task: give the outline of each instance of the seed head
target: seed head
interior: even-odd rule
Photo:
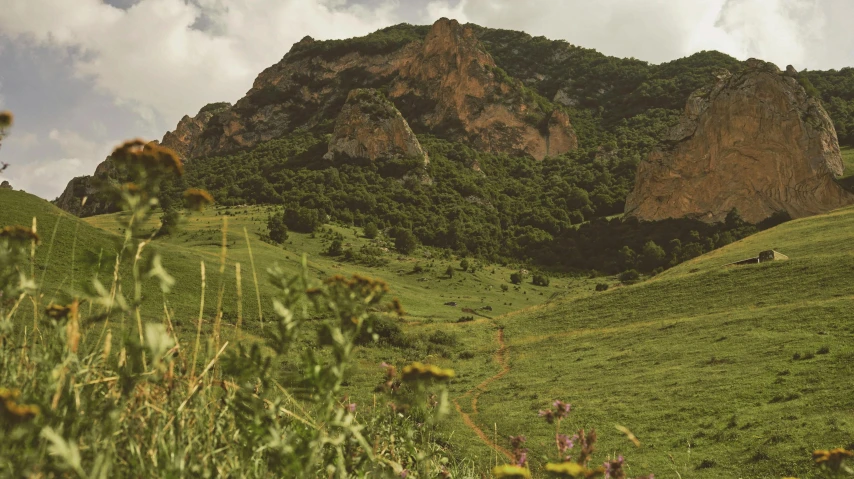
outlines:
[[[202,211],[205,207],[214,203],[214,199],[207,191],[199,189],[192,188],[184,191],[184,196],[185,202],[188,208],[195,211]]]
[[[2,111],[0,114],[0,129],[9,127],[13,125],[14,118],[11,112],[7,111]]]
[[[7,226],[0,230],[0,238],[4,238],[11,242],[17,242],[24,243],[34,241],[38,244],[40,241],[39,237],[32,229],[16,225],[14,226]]]

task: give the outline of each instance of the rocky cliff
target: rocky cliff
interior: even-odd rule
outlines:
[[[745,70],[734,75],[727,71],[717,72],[714,86],[697,90],[689,98],[679,124],[670,130],[663,146],[652,151],[638,167],[634,190],[627,198],[626,213],[645,221],[687,217],[709,222],[722,221],[731,209],[736,208],[747,222],[757,223],[781,211],[795,218],[817,214],[852,203],[854,198],[835,182],[835,177],[842,174],[843,166],[834,126],[818,100],[807,95],[792,69],[785,74],[772,64],[752,59],[747,61]]]
[[[376,89],[354,89],[349,93],[347,101],[337,119],[333,135],[329,143],[329,151],[323,158],[343,161],[358,159],[373,161],[380,159],[397,159],[402,158],[417,159],[423,166],[429,163],[428,155],[423,149],[401,113]]]
[[[212,115],[200,132],[197,128],[184,128],[193,132],[191,141],[177,143],[189,152],[187,158],[219,154],[235,149],[250,148],[262,142],[277,138],[297,128],[315,128],[335,118],[353,88],[383,88],[406,119],[417,131],[430,132],[451,140],[460,140],[487,151],[530,156],[539,160],[548,155],[555,156],[577,147],[577,140],[567,115],[500,70],[469,27],[443,17],[431,27],[423,40],[417,39],[392,47],[355,48],[338,51],[332,42],[317,42],[307,36],[295,45],[283,59],[260,74],[247,94],[232,107]]]
[[[346,41],[316,41],[307,36],[295,44],[282,60],[259,74],[250,90],[235,104],[219,103],[206,106],[195,116],[182,118],[174,131],[165,134],[160,144],[174,149],[190,166],[193,159],[245,150],[289,134],[299,128],[319,133],[333,133],[335,138],[329,151],[342,153],[353,148],[362,154],[383,156],[404,154],[427,157],[411,132],[430,133],[450,141],[461,141],[481,151],[531,157],[538,160],[577,149],[578,142],[569,117],[563,110],[525,86],[498,67],[470,27],[444,17],[430,27],[395,26],[365,37]],[[351,90],[381,89],[396,110],[395,120],[378,129],[380,136],[367,142],[369,130],[379,124],[356,120],[363,112],[347,103]],[[90,176],[73,179],[56,203],[65,210],[85,215],[105,212],[105,205],[96,202],[82,210],[79,206],[82,195],[94,193]],[[355,122],[349,128],[346,117]],[[98,170],[110,169],[102,163]]]

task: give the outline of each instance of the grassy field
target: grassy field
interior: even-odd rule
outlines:
[[[142,311],[158,319],[166,303],[182,339],[194,334],[199,307],[200,262],[206,262],[208,278],[203,334],[209,335],[221,278],[224,283],[224,340],[254,341],[263,335],[252,278],[252,259],[259,276],[262,309],[269,318],[274,290],[267,284],[265,270],[275,264],[296,272],[304,252],[313,277],[358,273],[386,280],[409,313],[400,324],[406,334],[419,339],[420,347],[370,346],[358,351],[359,366],[347,390],[357,402],[371,402],[373,387],[383,376],[378,364],[421,360],[456,369],[458,377],[449,387],[457,410],[445,423],[453,447],[483,466],[504,462],[509,435],[526,434],[534,467],[554,450],[554,429],[536,416],[555,399],[572,402],[574,410],[562,432],[596,426],[601,440],[596,462],[622,451],[632,474],[655,472],[656,477],[813,477],[809,456],[813,449],[854,445],[854,316],[848,279],[854,272],[854,250],[846,244],[854,226],[854,208],[787,223],[683,264],[637,285],[619,286],[604,278],[553,278],[550,286],[510,285],[507,278],[518,267],[485,264],[475,273],[459,271],[459,259],[425,247],[412,257],[386,252],[384,266],[365,267],[324,255],[331,233],[308,235],[292,233],[284,246],[261,242],[268,211],[265,207],[215,208],[190,217],[180,233],[155,240],[150,247],[162,253],[164,265],[179,282],[172,294],[147,298]],[[44,244],[37,255],[37,276],[45,279],[43,305],[79,290],[96,274],[105,282],[111,279],[115,252],[120,246],[119,227],[115,214],[79,220],[28,194],[0,190],[0,204],[16,206],[0,210],[0,224],[30,224],[35,215]],[[791,257],[787,261],[727,268],[723,265],[773,248]],[[355,250],[370,242],[356,229],[327,225]],[[237,302],[234,268],[239,261],[243,272],[243,327],[236,328]],[[226,274],[220,278],[218,268],[224,219],[228,221]],[[613,425],[629,427],[643,443],[636,450]],[[609,292],[593,293],[593,285],[603,282],[613,283]],[[448,264],[457,268],[452,279],[444,275]],[[248,232],[253,255],[251,259],[243,228]],[[464,307],[479,310],[476,315],[461,312]],[[458,322],[460,316],[475,316],[473,321]]]
[[[854,229],[854,207],[824,215],[790,222],[678,266],[644,283],[505,315],[497,321],[504,331],[509,372],[485,388],[477,403],[476,423],[492,428],[496,424],[499,438],[526,432],[535,458],[554,449],[554,428],[541,422],[531,429],[532,419],[555,398],[571,402],[575,409],[569,427],[598,427],[602,452],[625,451],[632,474],[655,472],[660,477],[750,477],[813,476],[810,454],[813,449],[854,445],[854,313],[849,279],[854,273],[854,249],[847,243]],[[790,256],[790,260],[731,268],[722,266],[772,248]],[[643,445],[635,451],[614,425],[625,425],[639,437]]]

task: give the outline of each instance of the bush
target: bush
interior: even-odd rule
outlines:
[[[299,232],[308,233],[314,232],[321,227],[324,223],[321,217],[321,212],[315,209],[311,209],[302,207],[289,207],[284,211],[283,220],[288,229]]]
[[[377,237],[379,233],[379,230],[375,222],[370,222],[365,225],[364,230],[364,236],[369,239],[373,239]]]
[[[457,343],[457,338],[455,334],[447,332],[443,330],[437,330],[428,335],[428,341],[435,344],[446,346],[455,346]]]
[[[502,292],[506,292],[509,291],[509,286],[506,284],[502,284],[501,287]]]
[[[332,241],[326,251],[326,254],[334,257],[343,255],[343,243],[340,238],[336,238],[332,240]]]
[[[640,278],[640,274],[634,269],[629,270],[625,271],[619,275],[619,280],[624,283],[628,283],[636,281]]]
[[[516,284],[518,284],[517,285],[522,283],[522,274],[519,272],[515,272],[510,275],[510,279],[511,283]]]
[[[288,239],[288,229],[284,222],[284,218],[282,214],[274,214],[268,218],[267,226],[269,238],[274,242],[280,244],[284,242]]]
[[[413,232],[407,229],[398,230],[395,240],[395,247],[397,251],[403,254],[410,254],[414,252],[418,245],[418,241]]]
[[[609,289],[609,285],[605,283],[597,283],[595,287],[595,291],[600,292],[606,291]]]
[[[454,269],[453,267],[449,265],[446,270],[445,273],[446,276],[448,276],[448,278],[453,278],[454,274]]]
[[[463,258],[460,262],[460,269],[463,271],[467,271],[469,268],[469,261],[465,258]]]
[[[532,283],[537,286],[549,286],[550,282],[549,278],[546,276],[542,274],[534,274],[532,279]]]

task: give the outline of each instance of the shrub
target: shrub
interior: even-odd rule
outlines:
[[[522,274],[519,272],[515,272],[510,275],[510,280],[512,284],[516,284],[517,285],[522,283]]]
[[[449,265],[446,270],[445,273],[446,276],[448,276],[448,278],[453,278],[454,274],[454,269],[453,267]]]
[[[379,233],[379,230],[375,222],[368,222],[364,228],[364,236],[369,239],[373,239],[377,237]]]
[[[609,289],[609,285],[605,283],[597,283],[595,287],[595,291],[600,292],[606,291]]]
[[[502,292],[506,292],[509,291],[509,286],[506,284],[502,284],[501,287]]]
[[[640,278],[640,274],[634,269],[629,270],[625,271],[619,275],[619,280],[624,283],[630,283],[636,281]]]
[[[340,238],[336,238],[331,241],[329,246],[326,251],[326,254],[334,257],[343,255],[343,243]]]
[[[457,338],[455,334],[447,332],[443,330],[436,330],[428,336],[428,341],[432,343],[447,346],[455,346],[457,343]]]
[[[418,245],[418,241],[413,232],[407,229],[402,229],[397,232],[395,238],[395,247],[397,251],[403,254],[410,254],[414,252]]]
[[[274,242],[280,244],[285,242],[288,238],[288,229],[286,225],[282,214],[273,214],[268,219],[267,226],[269,238]]]
[[[532,283],[537,286],[549,286],[550,282],[549,278],[546,276],[542,274],[534,274],[532,279]]]
[[[463,271],[467,271],[469,268],[469,261],[465,258],[463,258],[460,262],[460,269]]]

